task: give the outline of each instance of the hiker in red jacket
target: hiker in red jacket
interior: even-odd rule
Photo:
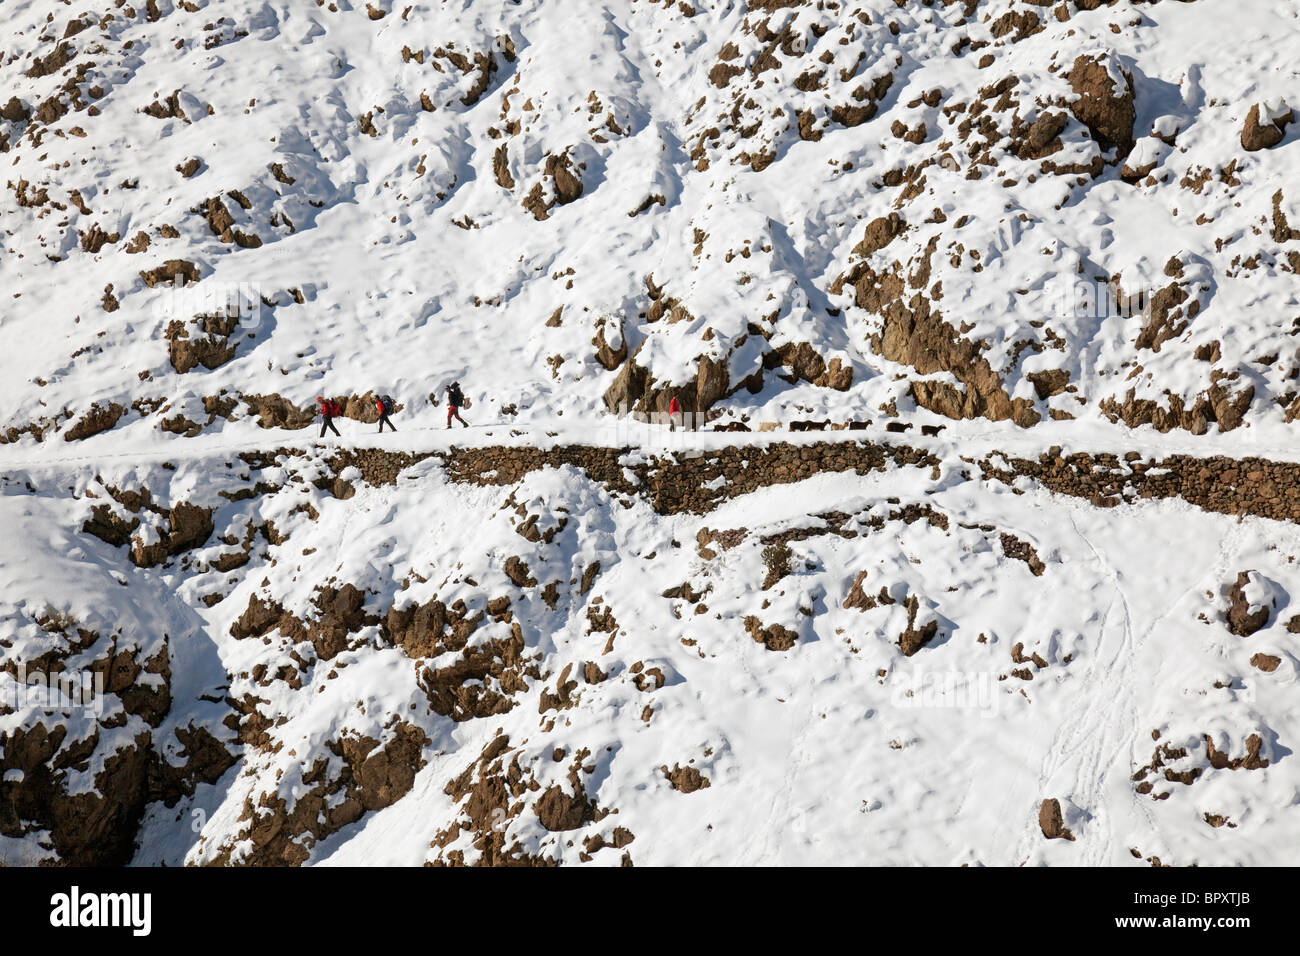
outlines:
[[[681,411],[681,407],[676,396],[675,394],[670,398],[669,409],[669,416],[670,430],[675,430]]]
[[[319,410],[323,420],[319,437],[323,439],[327,428],[340,438],[341,435],[333,423],[332,418],[343,414],[343,410],[338,402],[332,399],[328,400],[318,395]]]
[[[376,397],[376,407],[379,417],[379,433],[383,432],[384,426],[386,423],[393,432],[397,431],[387,416],[393,411],[395,406],[392,398],[386,395]]]

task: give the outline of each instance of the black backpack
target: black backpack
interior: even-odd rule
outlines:
[[[382,414],[387,415],[393,411],[394,407],[393,399],[389,396],[385,395],[380,398],[380,401],[382,409]]]

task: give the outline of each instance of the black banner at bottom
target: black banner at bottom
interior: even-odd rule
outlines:
[[[1075,939],[1166,933],[1199,933],[1225,944],[1255,930],[1283,930],[1290,872],[1264,869],[625,869],[612,873],[581,869],[524,872],[427,869],[90,869],[0,869],[0,889],[13,930],[83,944],[100,940],[118,946],[192,942],[207,937],[227,943],[251,933],[259,944],[338,943],[340,933],[372,932],[390,918],[401,925],[552,930],[575,919],[595,933],[620,925],[636,934],[690,929],[692,946],[768,935],[776,924],[787,923],[805,937],[892,927],[933,943],[972,940],[972,935],[1050,927]]]

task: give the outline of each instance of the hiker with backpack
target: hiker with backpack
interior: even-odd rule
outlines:
[[[343,414],[343,410],[340,404],[335,400],[318,396],[319,411],[323,419],[319,438],[325,438],[326,429],[333,431],[336,436],[342,437],[333,422],[333,418]]]
[[[447,428],[451,429],[453,417],[465,427],[469,424],[459,415],[459,407],[469,407],[458,382],[454,382],[445,387],[448,401]]]
[[[388,417],[395,407],[393,399],[389,396],[385,394],[376,398],[376,407],[379,417],[379,433],[383,432],[385,423],[393,432],[397,431],[391,422]]]

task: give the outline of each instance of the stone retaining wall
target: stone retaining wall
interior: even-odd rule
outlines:
[[[429,457],[439,459],[451,480],[482,485],[513,485],[529,472],[548,467],[575,466],[615,493],[643,495],[660,514],[705,513],[726,500],[767,486],[800,481],[820,473],[853,471],[859,474],[904,466],[937,468],[940,460],[930,453],[904,445],[886,445],[869,442],[840,441],[801,445],[782,443],[760,446],[739,445],[711,451],[654,456],[624,465],[632,449],[568,445],[545,449],[517,446],[494,446],[418,454],[372,449],[342,450],[328,461],[336,474],[351,466],[359,469],[366,484],[391,484],[402,470]],[[709,487],[719,476],[727,480],[719,487]]]

